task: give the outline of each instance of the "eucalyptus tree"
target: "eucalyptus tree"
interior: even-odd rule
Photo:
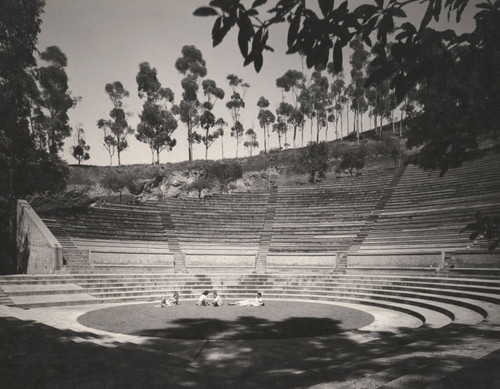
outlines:
[[[163,88],[158,78],[156,69],[151,67],[148,62],[144,62],[139,65],[139,71],[136,76],[136,80],[138,87],[138,96],[145,100],[141,114],[139,115],[140,121],[137,127],[137,131],[136,138],[140,141],[149,145],[152,155],[152,163],[160,164],[160,152],[163,150],[171,151],[177,142],[172,136],[173,132],[177,129],[178,124],[172,111],[174,99],[174,93],[169,87]],[[171,105],[169,110],[168,104]]]
[[[285,102],[284,92],[291,92],[293,112],[290,112],[288,116],[288,121],[292,126],[294,131],[293,134],[293,146],[296,147],[296,137],[297,129],[301,124],[301,117],[303,120],[303,114],[300,114],[299,105],[299,101],[300,91],[304,88],[305,78],[302,72],[295,70],[287,70],[284,75],[276,79],[276,86],[282,89],[282,102]]]
[[[230,135],[236,139],[236,158],[238,158],[238,152],[239,144],[241,141],[242,137],[244,133],[244,128],[241,122],[237,120],[231,128],[231,129]]]
[[[217,122],[224,119],[216,119],[212,112],[213,107],[218,100],[224,98],[225,94],[224,90],[217,87],[216,82],[212,80],[207,79],[202,82],[203,91],[208,100],[202,104],[203,110],[200,116],[200,126],[204,129],[205,133],[202,137],[202,142],[205,146],[205,159],[208,159],[208,149],[215,141],[219,136],[223,135],[223,130],[217,129],[214,132],[210,133],[211,129],[217,126]]]
[[[240,113],[241,109],[245,108],[245,104],[244,100],[249,84],[245,83],[241,78],[234,74],[229,74],[227,77],[228,82],[233,92],[230,99],[226,104],[226,107],[230,110],[233,123],[233,125],[231,128],[231,136],[236,138],[236,157],[238,157],[238,147],[244,132],[243,126],[240,121]],[[239,94],[241,90],[242,94]]]
[[[324,118],[325,122],[325,129],[326,127],[325,134],[325,141],[328,141],[328,137],[329,123],[333,123],[335,121],[334,108],[333,106],[328,106],[330,107],[327,107]]]
[[[221,157],[223,160],[224,156],[224,133],[225,135],[224,129],[229,124],[222,118],[218,118],[215,123],[216,127],[217,127],[215,132],[214,135],[217,134],[217,138],[220,138],[221,142]]]
[[[113,107],[109,114],[110,119],[99,119],[97,123],[98,127],[104,131],[104,143],[108,146],[108,150],[110,154],[110,166],[112,163],[112,151],[116,150],[118,161],[118,166],[121,166],[121,152],[128,148],[127,135],[135,133],[134,131],[129,125],[127,119],[128,113],[125,113],[123,99],[129,97],[129,93],[120,81],[114,81],[116,82],[106,84],[105,90],[112,103]]]
[[[340,120],[340,138],[343,138],[343,120],[344,108],[346,104],[347,100],[346,93],[346,86],[343,72],[337,72],[333,63],[331,61],[327,66],[327,70],[332,78],[332,82],[330,86],[331,105],[333,110],[332,113],[334,115],[335,129],[335,139],[339,139],[339,132],[338,126]]]
[[[78,125],[75,130],[75,144],[72,148],[72,156],[78,161],[78,165],[80,165],[82,161],[90,159],[90,153],[89,155],[90,146],[86,142],[84,138],[84,129]]]
[[[285,102],[281,102],[278,107],[276,111],[278,119],[278,122],[282,122],[286,124],[280,128],[279,134],[284,135],[285,139],[285,146],[288,145],[287,135],[288,133],[288,125],[291,124],[293,115],[295,111],[293,105]]]
[[[366,90],[365,86],[366,78],[366,68],[368,64],[369,52],[365,49],[360,37],[357,37],[350,41],[350,46],[353,51],[350,58],[351,70],[351,86],[350,90],[351,94],[351,107],[354,113],[354,128],[356,132],[358,141],[362,123],[362,114],[367,110],[367,105],[365,97]]]
[[[465,9],[474,7],[471,0],[454,0],[446,1],[430,0],[337,2],[331,1],[305,2],[301,0],[278,0],[271,9],[263,8],[264,1],[255,1],[247,4],[239,1],[212,1],[209,7],[201,7],[194,12],[199,16],[217,16],[212,31],[213,44],[217,45],[226,37],[232,28],[239,29],[238,41],[245,65],[253,63],[257,72],[262,68],[264,52],[271,49],[267,43],[272,26],[285,23],[289,30],[286,38],[289,54],[299,53],[305,56],[307,67],[324,68],[332,57],[336,72],[342,71],[345,47],[356,37],[360,37],[366,45],[380,44],[381,48],[371,61],[378,64],[368,75],[367,83],[385,79],[392,80],[391,87],[395,91],[397,102],[401,102],[409,91],[417,87],[424,92],[420,97],[421,115],[411,122],[411,130],[408,134],[409,146],[419,146],[419,162],[423,167],[438,168],[443,172],[450,166],[458,166],[479,145],[478,138],[483,135],[489,136],[496,131],[500,120],[498,70],[498,54],[500,50],[499,8],[500,0],[481,1],[475,9],[475,29],[467,34],[458,35],[451,29],[439,31],[430,23],[439,21],[443,14],[459,23]],[[406,13],[409,7],[421,6],[421,18],[409,20]]]
[[[299,110],[303,116],[303,119],[301,123],[301,146],[304,147],[304,132],[305,120],[307,117],[310,121],[311,137],[311,141],[313,138],[313,122],[315,115],[311,99],[311,92],[308,87],[304,87],[301,91],[299,95]]]
[[[274,133],[275,131],[278,137],[279,146],[279,150],[283,149],[282,148],[282,142],[281,144],[282,135],[286,133],[288,129],[287,123],[286,122],[283,117],[283,116],[278,115],[276,122],[272,125],[272,129]]]
[[[44,1],[38,0],[30,1],[0,1],[0,153],[0,229],[0,274],[21,273],[26,271],[27,265],[26,261],[16,262],[18,248],[16,242],[16,200],[31,193],[48,191],[55,192],[64,188],[66,176],[70,173],[58,155],[50,155],[46,147],[40,147],[33,134],[34,126],[33,115],[40,93],[37,83],[37,42],[42,20]],[[48,137],[43,134],[44,140]]]
[[[251,157],[253,153],[253,149],[259,147],[259,143],[257,140],[257,135],[254,130],[251,128],[245,132],[247,139],[244,143],[244,147],[246,147],[249,151]]]
[[[261,96],[256,104],[259,108],[258,120],[260,125],[263,130],[264,147],[264,151],[266,154],[270,146],[270,142],[269,144],[270,139],[269,126],[275,122],[276,118],[274,114],[268,108],[270,104],[268,100],[265,97]]]
[[[40,147],[47,147],[53,158],[62,148],[64,144],[64,139],[71,135],[71,128],[69,124],[68,110],[76,105],[77,99],[71,97],[71,92],[69,91],[68,78],[66,73],[67,59],[66,55],[56,46],[50,46],[40,54],[40,58],[48,65],[38,69],[37,74],[40,94],[36,100],[36,107],[34,110],[33,127],[35,136],[38,142]]]
[[[321,118],[324,117],[326,118],[326,109],[328,105],[329,101],[329,83],[327,77],[323,76],[320,71],[315,71],[312,75],[312,83],[309,87],[312,109],[315,113],[317,127],[316,142],[319,142],[319,135],[322,124],[323,124]]]
[[[188,153],[189,161],[193,161],[193,153],[192,149],[193,143],[197,143],[201,142],[201,136],[193,130],[199,124],[199,113],[200,103],[197,95],[199,87],[199,78],[205,77],[207,72],[205,59],[204,61],[201,51],[194,46],[190,45],[186,45],[181,50],[182,56],[176,60],[175,67],[184,77],[181,82],[183,90],[182,100],[179,105],[180,120],[187,125],[188,133]]]

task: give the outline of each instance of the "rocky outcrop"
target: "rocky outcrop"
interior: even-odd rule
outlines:
[[[155,200],[159,201],[168,198],[198,197],[199,193],[197,189],[192,188],[193,184],[201,177],[201,171],[197,170],[190,170],[186,171],[174,171],[160,178],[156,177],[152,180],[143,183],[140,192],[137,196],[138,201],[142,202],[150,200]],[[267,173],[263,171],[243,173],[242,178],[227,183],[215,181],[212,187],[203,189],[201,193],[201,197],[212,195],[218,193],[223,193],[246,192],[250,190],[258,190],[267,188],[268,184],[268,177]]]

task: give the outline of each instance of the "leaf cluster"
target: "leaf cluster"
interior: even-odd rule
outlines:
[[[471,231],[469,238],[471,241],[475,241],[479,239],[485,239],[488,243],[488,251],[492,252],[499,246],[500,242],[500,220],[496,217],[488,215],[483,215],[479,210],[475,216],[476,221],[465,226],[460,232],[461,233],[468,231]]]
[[[309,182],[313,183],[321,180],[325,178],[328,167],[328,148],[325,142],[315,143],[317,142],[310,142],[303,150],[300,159],[300,165],[302,169],[309,173]]]

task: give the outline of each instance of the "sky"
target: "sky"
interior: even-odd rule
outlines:
[[[252,65],[245,67],[236,42],[236,31],[231,31],[219,46],[212,48],[211,31],[215,19],[211,17],[195,17],[191,14],[197,8],[208,4],[209,0],[46,0],[38,46],[39,52],[52,45],[58,46],[68,57],[68,66],[66,70],[72,95],[81,97],[81,101],[69,113],[70,125],[83,127],[87,143],[91,146],[90,153],[91,158],[84,164],[109,165],[109,155],[102,144],[103,132],[96,126],[99,118],[107,118],[112,105],[104,89],[106,83],[120,81],[130,93],[130,97],[125,100],[126,110],[132,113],[129,123],[135,130],[143,104],[137,93],[136,75],[141,62],[148,62],[157,69],[159,79],[163,86],[173,89],[177,104],[182,98],[181,80],[183,76],[175,69],[175,63],[184,45],[193,45],[201,50],[207,65],[207,78],[215,80],[226,92],[226,98],[216,103],[214,115],[223,117],[230,124],[230,114],[225,105],[232,93],[225,76],[233,72],[250,85],[245,97],[246,107],[241,113],[241,120],[245,130],[252,127],[257,133],[261,151],[263,147],[262,133],[257,120],[258,110],[256,103],[260,96],[265,96],[271,103],[273,112],[281,100],[281,92],[275,85],[275,80],[289,69],[303,70],[300,57],[296,55],[286,55],[286,26],[276,26],[271,30],[269,44],[276,52],[266,52],[262,70],[257,74]],[[151,153],[148,145],[137,141],[134,135],[128,135],[129,148],[121,153],[122,164],[151,163]],[[173,136],[177,139],[177,146],[170,152],[163,151],[160,157],[161,163],[182,161],[188,158],[187,129],[181,121]],[[224,157],[235,157],[236,144],[227,129],[224,138]],[[71,155],[71,146],[76,143],[73,137],[66,139],[62,157],[70,163],[77,163]],[[461,28],[469,31],[472,27],[473,6],[468,6]],[[209,150],[208,159],[221,159],[221,143],[218,139]],[[194,159],[204,159],[204,144],[194,145]],[[249,155],[240,142],[239,156]],[[277,137],[271,136],[271,147],[278,147]],[[414,17],[419,17],[422,11],[416,8],[411,11]],[[305,133],[305,142],[310,140],[309,129]],[[348,56],[344,53],[344,66],[348,61]],[[329,140],[333,139],[333,131],[329,130]],[[113,165],[117,163],[115,154]]]

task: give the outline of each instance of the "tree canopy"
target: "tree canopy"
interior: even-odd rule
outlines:
[[[346,1],[318,0],[317,7],[301,0],[280,0],[265,9],[266,0],[256,0],[248,7],[240,1],[212,0],[209,5],[196,9],[194,16],[216,16],[212,31],[213,46],[217,46],[233,27],[238,29],[238,43],[245,65],[253,63],[257,73],[262,68],[264,52],[273,49],[267,44],[272,26],[279,24],[288,24],[287,45],[289,54],[299,53],[305,56],[308,68],[325,69],[331,61],[333,71],[339,72],[343,69],[345,48],[356,40],[371,49],[373,56],[365,82],[366,87],[388,81],[395,94],[396,103],[401,103],[412,90],[418,90],[417,99],[423,111],[409,124],[408,146],[422,148],[415,161],[425,168],[440,169],[443,174],[449,167],[459,166],[468,156],[467,151],[477,149],[479,135],[498,132],[500,120],[500,67],[497,62],[500,52],[500,0],[485,1],[476,5],[475,28],[471,33],[458,34],[452,30],[439,31],[431,26],[431,21],[438,22],[443,14],[459,23],[466,7],[471,5],[469,0],[432,0],[384,1],[380,0],[357,2],[352,6]],[[423,10],[421,19],[414,23],[407,18],[407,9],[418,3]],[[352,88],[353,98],[357,98],[357,92]]]
[[[151,67],[148,62],[144,62],[139,65],[139,72],[137,73],[136,80],[138,87],[138,95],[145,100],[141,114],[139,116],[141,121],[137,128],[136,138],[140,141],[148,144],[151,150],[153,162],[160,163],[160,151],[165,150],[171,151],[178,141],[172,136],[178,125],[173,113],[174,92],[169,88],[164,88],[158,79],[156,69]],[[168,106],[169,102],[171,106],[169,110]],[[154,158],[156,152],[156,162]]]

